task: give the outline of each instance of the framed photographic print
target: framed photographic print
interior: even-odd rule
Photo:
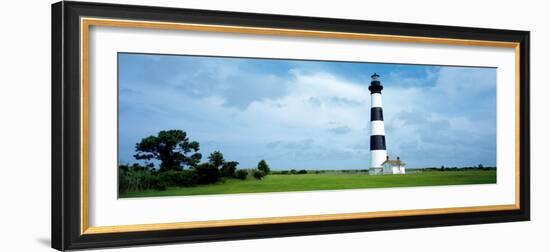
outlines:
[[[63,250],[162,243],[208,241],[488,223],[529,220],[529,32],[504,30],[244,13],[64,1],[52,5],[52,248]]]

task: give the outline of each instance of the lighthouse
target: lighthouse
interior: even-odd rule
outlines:
[[[370,121],[371,125],[370,129],[370,155],[371,153],[370,161],[369,174],[383,174],[383,164],[388,158],[386,147],[382,103],[382,97],[381,92],[383,88],[380,82],[380,76],[375,73],[371,77],[371,83],[369,87],[371,94],[371,102]]]

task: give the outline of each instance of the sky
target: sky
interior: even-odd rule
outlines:
[[[397,155],[411,168],[469,166],[479,165],[496,166],[496,69],[492,68],[321,61],[139,54],[119,53],[119,163],[134,163],[135,143],[145,137],[157,134],[160,130],[180,129],[186,132],[191,140],[199,142],[204,162],[209,153],[218,150],[224,154],[225,159],[238,161],[241,168],[254,168],[260,159],[265,159],[273,170],[298,169],[368,169],[370,156],[370,93],[368,89],[371,74],[377,73],[384,88],[382,93],[387,152],[393,160]]]

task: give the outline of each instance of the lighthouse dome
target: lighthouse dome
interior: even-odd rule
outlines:
[[[383,87],[380,83],[380,76],[376,73],[374,73],[371,77],[371,83],[369,87],[369,90],[371,91],[371,95],[373,93],[381,93],[381,91],[383,88]]]

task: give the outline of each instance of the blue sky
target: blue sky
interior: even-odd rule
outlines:
[[[135,144],[142,138],[167,129],[183,129],[191,139],[199,142],[204,162],[209,153],[216,150],[222,151],[227,160],[237,160],[242,168],[254,167],[260,159],[265,159],[273,169],[367,169],[369,164],[370,76],[375,72],[381,76],[387,150],[392,159],[398,155],[411,167],[468,166],[480,164],[491,166],[496,165],[496,68],[486,68],[312,61],[183,56],[134,54],[120,53],[119,61],[119,163],[134,163]]]

